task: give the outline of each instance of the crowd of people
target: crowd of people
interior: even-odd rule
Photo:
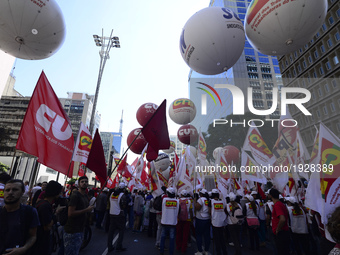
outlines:
[[[174,188],[162,187],[162,194],[154,197],[151,192],[135,189],[130,191],[122,181],[115,189],[89,189],[87,176],[82,176],[77,180],[77,184],[65,190],[62,185],[55,181],[51,181],[39,184],[31,189],[22,180],[12,179],[7,173],[0,173],[0,254],[52,254],[52,227],[58,225],[63,236],[57,254],[79,254],[83,238],[84,229],[87,224],[107,232],[107,252],[128,250],[124,244],[124,232],[128,229],[137,234],[146,234],[155,240],[155,253],[165,254],[165,250],[171,255],[177,253],[186,254],[189,246],[196,246],[196,255],[211,254],[209,250],[214,250],[217,255],[224,255],[231,250],[236,254],[242,254],[246,248],[255,252],[264,249],[271,250],[273,254],[306,254],[340,254],[340,206],[329,217],[327,228],[335,243],[329,241],[325,237],[325,228],[321,222],[319,214],[305,207],[303,201],[299,201],[294,197],[282,197],[278,190],[272,188],[266,191],[266,197],[262,197],[254,190],[244,195],[230,193],[224,198],[216,188],[209,192],[203,188],[196,192],[183,190],[178,194]],[[113,241],[115,233],[120,233],[117,241],[114,246]],[[169,243],[165,245],[168,237]]]

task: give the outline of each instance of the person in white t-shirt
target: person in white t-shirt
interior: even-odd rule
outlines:
[[[226,255],[227,253],[225,242],[224,233],[224,227],[226,224],[226,205],[225,201],[220,199],[219,196],[220,195],[218,190],[213,188],[212,192],[212,196],[210,201],[209,202],[209,210],[211,214],[211,221],[213,233],[213,238],[216,250],[217,255]]]
[[[265,204],[262,200],[260,196],[257,191],[252,191],[251,194],[255,200],[255,202],[258,207],[258,217],[260,224],[260,226],[258,232],[260,244],[260,248],[262,246],[266,246],[266,242],[265,244],[266,238],[266,219]]]
[[[208,203],[209,205],[209,200],[208,193],[206,189],[202,189],[199,193],[199,198],[196,193],[195,195],[194,202],[194,206],[196,213],[195,229],[196,231],[196,240],[197,248],[198,252],[194,254],[196,255],[209,254],[208,249],[209,251],[211,237],[210,236],[210,217]],[[204,242],[205,252],[204,252],[202,247],[203,239],[204,237]]]
[[[250,245],[251,246],[250,250],[259,250],[259,238],[258,233],[259,227],[259,222],[258,218],[259,212],[259,206],[256,205],[254,198],[250,195],[245,196],[248,201],[245,205],[245,211],[244,215],[246,216],[248,228]],[[256,222],[258,225],[254,224],[252,224]]]
[[[174,254],[175,244],[176,228],[179,212],[179,200],[175,198],[175,191],[172,187],[168,187],[166,191],[167,191],[167,197],[164,197],[162,201],[162,214],[161,221],[162,227],[160,247],[160,254],[162,255],[164,254],[165,246],[165,240],[167,235],[171,236],[170,237],[169,251],[169,255],[173,255]]]
[[[295,197],[287,197],[286,199],[287,203],[287,207],[289,216],[289,227],[290,227],[295,248],[298,255],[302,254],[302,252],[305,254],[310,254],[308,229],[307,220],[305,213],[302,208],[301,208],[297,202]]]

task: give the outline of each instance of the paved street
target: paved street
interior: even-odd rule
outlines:
[[[140,255],[159,254],[159,250],[155,246],[155,239],[148,237],[146,232],[138,233],[134,233],[130,230],[126,230],[125,233],[123,245],[128,249],[123,252],[112,252],[108,254],[110,254],[133,255]],[[99,230],[92,226],[92,230],[93,232],[91,240],[88,246],[80,252],[80,255],[103,255],[107,254],[107,250],[106,245],[107,235],[104,230]],[[260,254],[267,255],[273,254],[271,247],[269,243],[267,243],[267,247],[261,247],[260,251],[252,251],[248,248],[247,243],[246,236],[243,240],[242,255]],[[192,245],[188,249],[186,253],[188,255],[193,255],[196,251],[197,253],[196,244],[193,238],[192,241]],[[234,254],[235,251],[233,247],[227,245],[228,254]],[[213,255],[213,248],[211,243],[210,251]],[[182,254],[176,251],[175,250],[175,254]],[[168,239],[165,246],[168,247]],[[167,255],[168,251],[164,252]],[[53,253],[55,255],[58,253]]]

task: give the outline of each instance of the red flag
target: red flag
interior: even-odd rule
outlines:
[[[102,185],[104,184],[107,178],[107,171],[105,157],[103,147],[99,133],[97,128],[95,133],[94,140],[93,138],[91,150],[89,154],[86,166],[95,173]]]
[[[266,197],[266,196],[261,187],[261,183],[258,183],[257,181],[257,189],[259,194],[264,201]]]
[[[16,149],[38,157],[38,161],[46,166],[51,168],[66,175],[71,161],[74,145],[74,138],[72,132],[70,121],[48,80],[44,72],[42,71],[29,103],[20,131],[16,146]],[[72,172],[71,170],[68,177],[72,177]]]
[[[85,169],[86,165],[85,164],[81,162],[79,165],[78,176],[85,176]],[[73,160],[72,162],[74,162]]]
[[[167,124],[166,117],[166,100],[164,100],[160,106],[159,106],[146,125],[142,128],[142,133],[148,144],[146,159],[149,161],[155,160],[158,156],[158,151],[161,149],[168,149],[170,146],[170,142]]]
[[[129,166],[127,162],[127,155],[126,155],[123,160],[122,160],[118,166],[117,170],[117,174],[118,173],[123,177],[124,177],[129,181],[132,176],[131,172],[129,170]]]

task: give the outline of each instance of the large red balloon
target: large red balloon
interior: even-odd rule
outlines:
[[[130,149],[130,150],[136,154],[141,154],[143,150],[147,143],[142,133],[138,134],[141,130],[141,128],[136,128],[130,132],[127,138],[127,142],[128,146],[129,146],[137,135],[139,135],[138,136],[131,146]]]
[[[240,158],[240,151],[235,146],[230,145],[223,147],[223,149],[224,155],[226,159],[228,164],[232,164],[230,163],[237,164],[239,162]]]
[[[197,130],[193,125],[187,124],[188,125],[184,125],[179,128],[177,134],[179,140],[184,144],[188,145],[192,145],[197,144],[198,140],[198,134]]]
[[[154,114],[158,107],[156,104],[150,103],[146,103],[142,105],[141,105],[137,111],[136,116],[138,123],[142,126],[144,126],[148,121],[153,114]]]

